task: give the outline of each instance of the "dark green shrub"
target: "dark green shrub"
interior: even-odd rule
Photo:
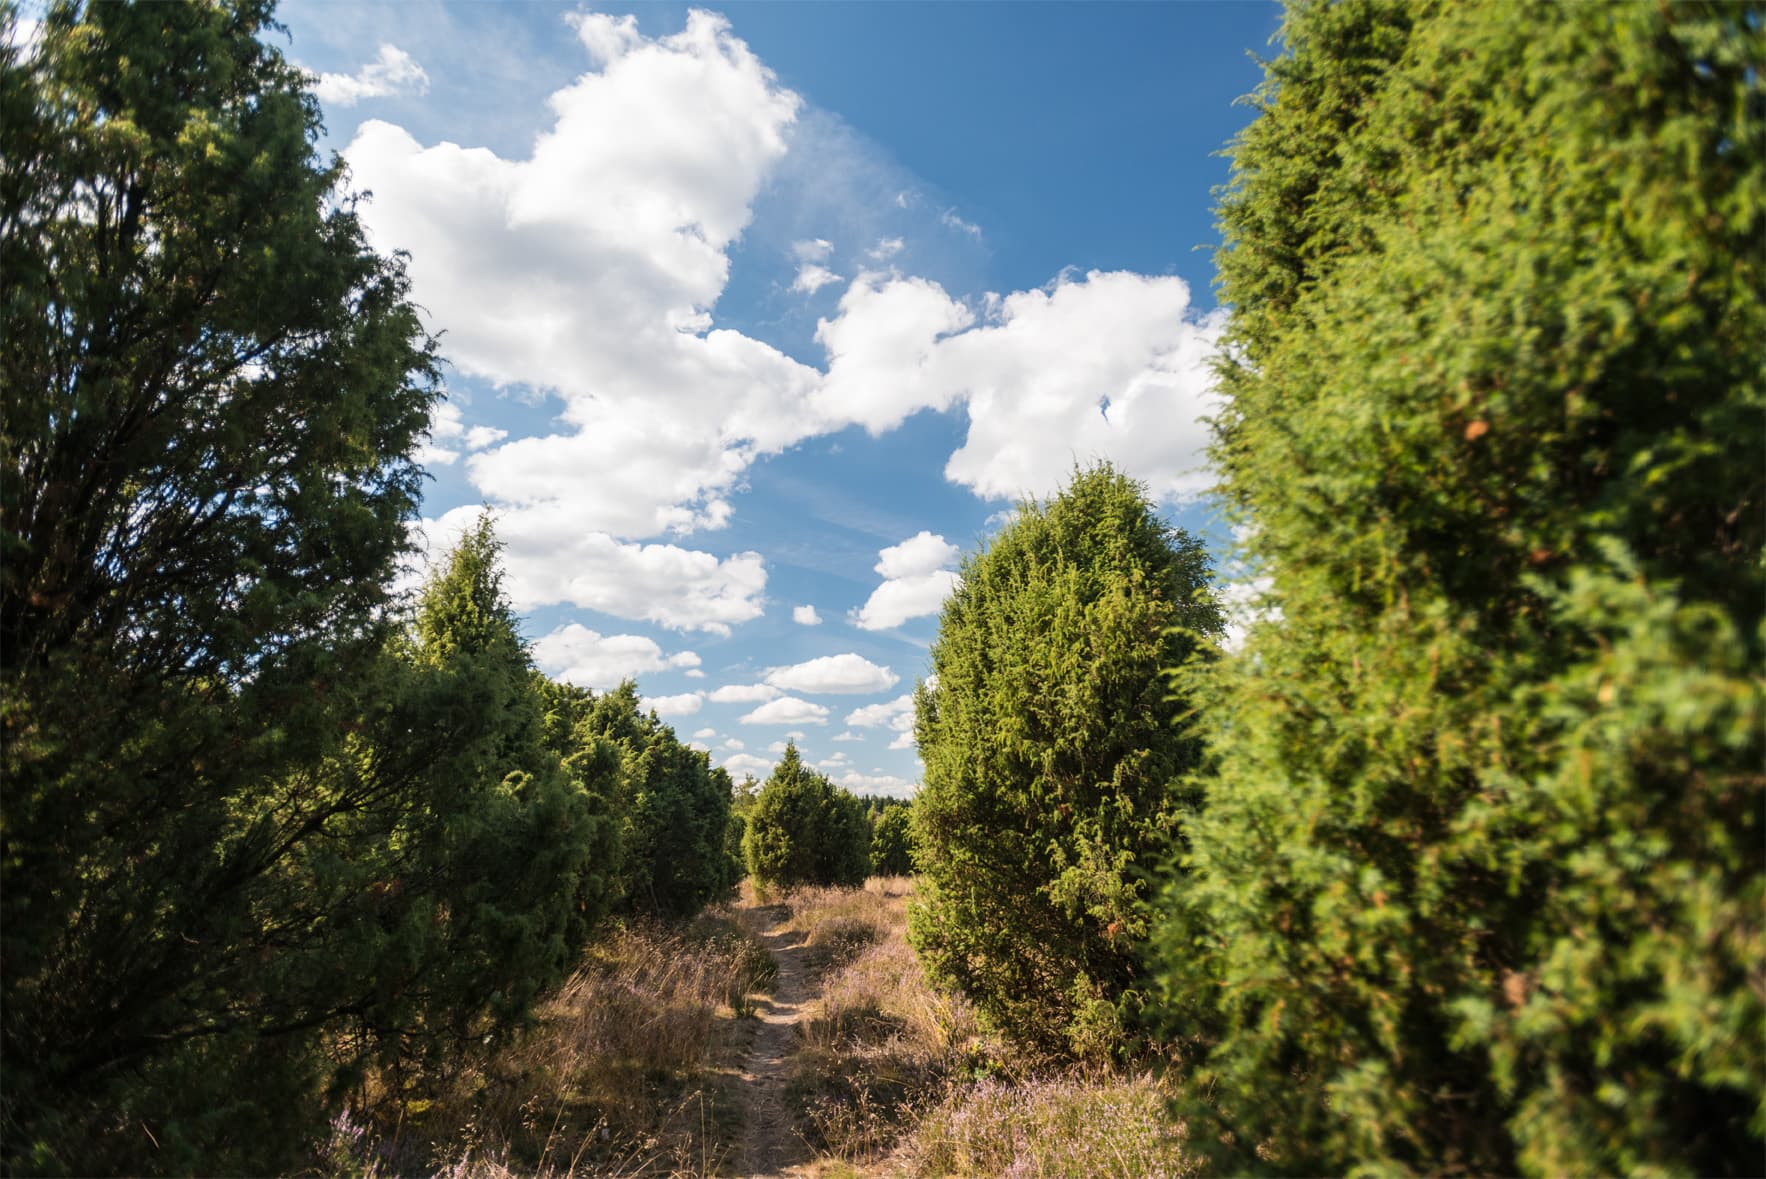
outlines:
[[[911,811],[922,882],[910,916],[910,938],[934,978],[967,994],[993,1026],[1040,1048],[1098,1058],[1124,1047],[1121,1007],[1137,1008],[1143,996],[1138,957],[1148,921],[1146,870],[1170,853],[1179,801],[1172,782],[1195,763],[1197,745],[1174,725],[1181,706],[1170,699],[1161,669],[1187,658],[1199,641],[1222,630],[1219,609],[1208,590],[1208,562],[1200,543],[1160,522],[1138,484],[1104,466],[1078,474],[1068,489],[1046,504],[1024,503],[1017,520],[963,565],[963,584],[946,604],[931,659],[937,680],[918,689],[916,733],[926,778]]]
[[[709,903],[727,895],[739,879],[725,853],[733,788],[726,771],[712,767],[706,754],[680,743],[672,729],[652,713],[642,712],[635,684],[629,681],[594,699],[579,730],[579,742],[601,741],[611,745],[618,755],[622,783],[620,813],[623,824],[622,889],[626,911],[674,920],[690,919]]]
[[[896,876],[909,875],[914,871],[913,844],[909,805],[897,803],[885,807],[876,814],[872,827],[871,846],[872,873],[883,876]]]
[[[1220,266],[1231,318],[1216,461],[1278,611],[1204,690],[1213,774],[1164,936],[1173,1030],[1216,1040],[1205,1067],[1227,1129],[1229,1171],[1741,1174],[1760,1170],[1766,1126],[1766,1028],[1758,973],[1763,954],[1762,494],[1766,94],[1759,6],[1353,3],[1294,5],[1254,123],[1236,145]],[[1192,1120],[1191,1142],[1219,1148],[1222,1128]]]
[[[848,792],[833,785],[825,776],[803,765],[794,743],[788,741],[786,751],[763,786],[747,816],[742,846],[748,870],[757,883],[767,887],[788,888],[800,885],[860,886],[870,871],[869,854],[870,830],[861,802]]]
[[[339,903],[352,887],[368,897],[307,966],[351,978],[331,961],[378,957],[365,996],[353,995],[349,1042],[363,1047],[352,1064],[428,1065],[432,1074],[452,1071],[460,1052],[515,1028],[544,989],[563,979],[613,899],[617,828],[608,812],[617,782],[604,758],[588,773],[547,746],[545,704],[514,614],[501,592],[498,550],[488,516],[463,538],[421,593],[410,643],[400,646],[383,701],[358,721],[359,740],[321,768],[346,791],[361,782],[373,790],[362,809],[327,828],[332,840],[312,857],[309,886]]]

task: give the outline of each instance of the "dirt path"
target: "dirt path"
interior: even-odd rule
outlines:
[[[804,961],[803,934],[783,928],[790,915],[785,906],[765,906],[751,910],[752,930],[763,940],[779,966],[778,980],[770,999],[762,999],[757,1005],[760,1022],[743,1074],[744,1133],[735,1159],[739,1176],[781,1176],[808,1159],[805,1144],[795,1130],[793,1114],[785,1099],[789,1058],[795,1050],[798,1025],[815,1000],[815,984]]]

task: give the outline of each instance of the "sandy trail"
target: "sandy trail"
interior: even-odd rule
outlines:
[[[760,1022],[742,1076],[745,1115],[743,1137],[736,1155],[737,1174],[744,1176],[782,1176],[809,1159],[805,1144],[796,1131],[792,1112],[785,1099],[789,1059],[796,1050],[798,1026],[816,999],[814,982],[806,965],[803,934],[783,928],[791,913],[785,906],[762,906],[752,910],[753,927],[780,967],[776,986],[770,997],[756,1003]]]

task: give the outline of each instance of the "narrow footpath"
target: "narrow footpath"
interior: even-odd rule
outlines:
[[[743,1087],[744,1133],[736,1155],[737,1175],[771,1177],[788,1175],[797,1166],[807,1161],[810,1153],[796,1129],[794,1116],[785,1098],[790,1059],[797,1047],[798,1027],[816,1001],[815,984],[806,965],[803,934],[784,928],[791,912],[786,906],[760,906],[751,911],[754,930],[778,963],[778,978],[772,995],[756,1003],[760,1023],[741,1077]]]

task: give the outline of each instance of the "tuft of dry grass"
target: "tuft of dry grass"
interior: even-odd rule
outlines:
[[[1197,1162],[1183,1151],[1185,1131],[1167,1113],[1170,1090],[1152,1075],[1100,1074],[1011,1082],[991,1078],[955,1084],[925,1112],[890,1161],[897,1173],[915,1176],[994,1175],[1016,1179],[1066,1179],[1076,1175],[1124,1177],[1187,1176],[1194,1173]]]
[[[377,1117],[360,1125],[346,1112],[319,1153],[323,1171],[371,1176],[420,1173],[456,1179],[503,1179],[507,1176],[710,1174],[726,1161],[740,1121],[732,1070],[723,1066],[747,1040],[743,1016],[753,1014],[753,993],[771,988],[778,967],[763,945],[739,929],[729,909],[718,907],[682,930],[643,925],[615,930],[592,947],[578,971],[536,1012],[535,1024],[523,1037],[420,1099],[380,1104]]]
[[[802,933],[811,952],[810,961],[817,970],[825,970],[850,960],[870,945],[892,938],[899,940],[905,936],[907,899],[912,895],[913,881],[906,877],[872,877],[861,888],[805,887],[788,891],[777,901],[791,912],[786,928]]]

